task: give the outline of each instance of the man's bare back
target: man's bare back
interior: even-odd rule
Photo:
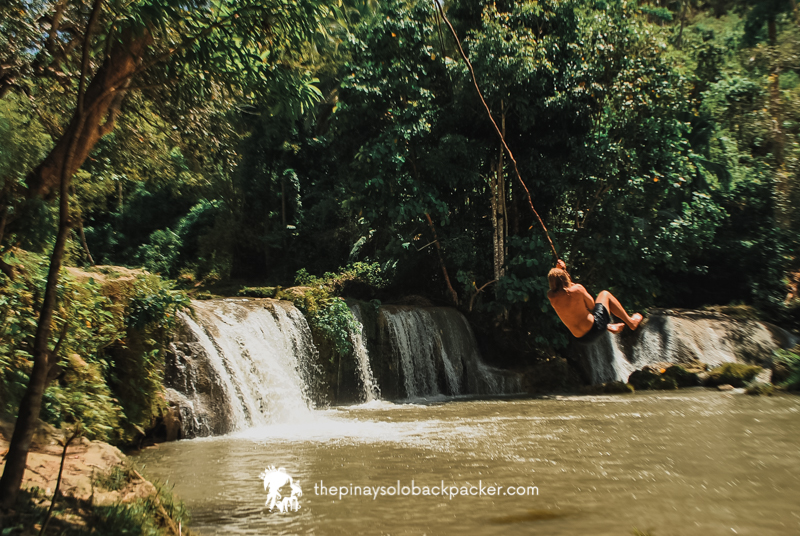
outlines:
[[[588,333],[594,323],[594,318],[592,312],[595,305],[595,301],[582,285],[573,283],[570,287],[559,290],[552,290],[548,291],[548,297],[559,317],[575,337],[579,338]]]
[[[566,272],[566,266],[564,262],[559,260],[555,271],[563,271],[564,275],[551,281],[551,289],[548,293],[548,298],[562,321],[576,338],[584,337],[591,331],[596,322],[595,309],[598,304],[602,304],[606,311],[621,319],[623,323],[608,323],[606,329],[617,334],[627,325],[633,330],[637,329],[642,320],[642,314],[636,313],[629,317],[616,298],[609,292],[605,290],[598,295],[597,300],[593,299],[583,286],[572,282]],[[564,285],[558,289],[559,282]]]

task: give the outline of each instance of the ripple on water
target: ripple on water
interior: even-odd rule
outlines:
[[[218,438],[164,444],[139,456],[147,475],[175,483],[175,490],[193,510],[193,527],[202,534],[317,534],[354,536],[364,534],[455,534],[496,535],[541,533],[551,535],[591,534],[596,536],[631,534],[634,526],[658,536],[696,536],[738,534],[779,535],[800,533],[800,479],[800,431],[796,425],[799,399],[795,397],[747,397],[700,390],[663,394],[549,398],[530,400],[453,401],[431,404],[396,404],[378,402],[311,413],[313,418],[287,425],[261,427]],[[333,497],[314,494],[314,483],[384,486],[413,480],[417,483],[535,485],[539,494],[532,497],[365,497]],[[288,514],[270,514],[264,507],[265,495],[258,474],[268,465],[280,466],[302,484],[301,510]]]

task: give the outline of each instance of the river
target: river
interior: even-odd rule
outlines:
[[[457,534],[633,535],[636,530],[655,536],[800,534],[800,398],[791,396],[756,397],[700,389],[611,396],[558,396],[534,399],[455,399],[413,404],[378,402],[314,412],[306,420],[251,429],[225,436],[167,443],[146,450],[135,459],[147,477],[169,483],[192,511],[191,528],[201,534],[436,535]],[[282,467],[302,488],[298,511],[272,512],[265,506],[267,494],[258,475],[269,466]],[[347,494],[331,496],[329,488],[345,486]],[[370,487],[370,496],[356,495],[355,487]],[[424,495],[439,492],[443,482],[447,495]]]

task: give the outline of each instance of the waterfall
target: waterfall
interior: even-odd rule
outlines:
[[[599,384],[614,381],[627,382],[628,377],[636,369],[626,358],[619,345],[618,337],[608,331],[586,348],[586,356],[588,361],[592,384]]]
[[[293,422],[310,416],[310,404],[306,386],[316,352],[308,325],[302,314],[292,306],[269,300],[227,299],[192,303],[197,318],[181,313],[186,338],[191,342],[174,345],[172,361],[167,363],[166,386],[173,402],[180,406],[185,436],[223,433],[254,426],[283,422]]]
[[[579,367],[583,369],[587,380],[594,384],[616,381],[626,381],[632,371],[648,365],[663,364],[681,364],[695,367],[702,364],[712,368],[728,362],[738,362],[768,366],[771,361],[774,350],[778,348],[790,348],[798,341],[795,336],[777,327],[757,320],[736,318],[723,314],[705,311],[662,309],[652,309],[644,325],[633,333],[626,329],[621,335],[606,334],[590,345],[575,344],[570,350]]]
[[[467,321],[457,310],[448,308],[417,308],[389,306],[381,308],[381,314],[386,324],[392,350],[399,365],[404,397],[412,399],[422,397],[440,395],[483,394],[505,394],[520,392],[520,379],[514,374],[494,369],[484,364],[480,357],[475,339]]]
[[[377,383],[374,378],[369,360],[369,355],[365,340],[363,329],[363,320],[359,305],[352,305],[350,309],[359,325],[358,331],[351,333],[350,336],[357,365],[362,388],[363,402],[369,402],[380,398],[380,390]]]
[[[364,318],[365,313],[358,304],[350,307],[361,328],[350,334],[353,345],[353,355],[339,356],[321,345],[325,353],[321,357],[303,314],[289,303],[268,299],[229,298],[192,302],[194,314],[180,314],[178,330],[167,354],[164,380],[167,398],[180,414],[183,438],[224,434],[253,427],[315,420],[312,406],[366,402],[384,397],[391,400],[415,399],[420,397],[519,393],[522,384],[518,374],[489,367],[481,359],[474,336],[466,319],[454,308],[382,307],[374,317]]]

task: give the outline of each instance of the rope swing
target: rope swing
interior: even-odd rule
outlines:
[[[559,259],[558,255],[548,231],[542,219],[534,207],[532,201],[531,194],[523,180],[519,171],[516,160],[493,116],[486,102],[478,85],[473,66],[464,51],[460,41],[454,28],[444,12],[443,6],[440,0],[432,0],[440,15],[447,25],[451,32],[456,43],[461,56],[465,62],[470,72],[475,89],[498,136],[513,165],[518,180],[525,192],[531,209],[539,222],[549,243],[552,252],[556,260]]]

